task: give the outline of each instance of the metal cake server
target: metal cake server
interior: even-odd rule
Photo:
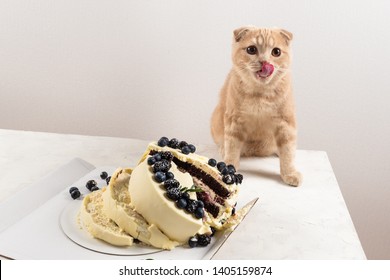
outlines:
[[[240,222],[233,227],[225,230],[226,231],[221,232],[221,235],[216,241],[210,249],[205,255],[202,259],[207,259],[211,260],[225,243],[226,241],[235,230],[244,220],[248,213],[252,210],[253,206],[258,202],[259,197],[257,197],[246,204],[242,209],[247,208],[249,209],[244,214]]]

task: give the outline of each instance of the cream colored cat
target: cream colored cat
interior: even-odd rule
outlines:
[[[220,100],[212,115],[211,130],[214,140],[219,147],[225,162],[239,166],[240,156],[269,156],[277,153],[280,159],[280,173],[284,182],[293,186],[299,186],[302,180],[302,175],[294,168],[294,158],[296,146],[296,127],[295,110],[291,84],[290,68],[290,43],[293,37],[291,33],[282,29],[267,29],[252,27],[243,27],[233,31],[234,35],[232,47],[232,54],[233,66],[220,93]]]

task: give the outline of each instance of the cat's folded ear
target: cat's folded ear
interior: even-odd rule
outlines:
[[[293,38],[293,34],[290,32],[284,29],[279,29],[279,32],[285,40],[287,45],[289,45],[290,42]]]
[[[245,27],[241,27],[233,31],[234,37],[235,42],[239,42],[250,29],[254,27],[248,26],[243,26]]]

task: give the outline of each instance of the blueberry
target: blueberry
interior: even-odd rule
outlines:
[[[217,231],[216,228],[212,227],[210,227],[212,233],[211,233],[210,237],[214,236]]]
[[[88,182],[87,180],[86,187],[87,189],[91,191],[92,187],[97,186],[97,182],[94,180],[89,180]]]
[[[171,188],[169,189],[168,189],[166,194],[168,198],[175,201],[179,199],[181,195],[180,190],[177,188]]]
[[[160,183],[165,181],[166,180],[166,176],[164,172],[159,171],[155,173],[154,177],[156,181]]]
[[[196,148],[193,144],[189,144],[188,146],[190,150],[191,153],[195,153],[196,149]]]
[[[157,153],[153,155],[154,158],[156,162],[161,161],[162,157],[161,158],[161,153]]]
[[[157,141],[158,146],[163,147],[167,146],[169,142],[169,139],[166,137],[161,137],[158,141],[158,143]]]
[[[176,204],[178,208],[182,209],[186,208],[187,204],[187,200],[185,198],[181,198],[177,200]]]
[[[196,247],[198,243],[198,240],[196,236],[191,237],[188,241],[188,245],[192,248]]]
[[[173,179],[174,178],[174,174],[171,172],[167,172],[166,175],[167,179]]]
[[[181,151],[182,153],[187,155],[191,153],[191,151],[189,147],[187,146],[183,146],[181,149]]]
[[[236,171],[235,167],[233,165],[229,164],[228,166],[227,164],[228,173],[230,174],[234,174]]]
[[[72,187],[69,189],[69,193],[71,193],[76,190],[78,190],[78,188],[76,187]]]
[[[175,188],[179,188],[180,184],[176,179],[169,179],[164,182],[164,186],[166,189]]]
[[[99,190],[100,189],[96,186],[93,186],[90,190],[91,192]]]
[[[182,192],[181,198],[188,200],[190,199],[190,196],[188,192],[184,192],[183,194]]]
[[[225,167],[221,170],[221,174],[223,175],[227,175],[229,172],[228,168],[226,167]]]
[[[203,234],[199,234],[198,237],[198,246],[200,246],[204,247],[211,243],[211,237],[209,235]]]
[[[81,194],[79,190],[78,189],[74,189],[76,190],[73,190],[70,194],[73,199],[75,199],[79,198]]]
[[[203,201],[199,200],[196,202],[198,203],[198,207],[203,208],[204,208],[204,204]]]
[[[110,183],[111,177],[112,176],[110,176],[106,178],[106,181],[107,185]]]
[[[213,167],[215,167],[217,165],[217,161],[215,159],[211,158],[210,160],[209,158],[208,164]]]
[[[194,213],[195,217],[199,219],[202,219],[204,215],[204,209],[202,207],[198,207],[198,209],[197,207]]]
[[[148,165],[152,165],[156,163],[156,159],[153,157],[149,157],[147,160]]]
[[[103,171],[104,172],[101,172],[100,177],[102,180],[103,178],[103,180],[107,178],[108,176],[107,172]]]
[[[167,152],[162,152],[161,155],[162,159],[169,160],[167,161],[172,161],[174,156],[173,155],[171,152],[165,151]]]
[[[230,185],[234,183],[234,176],[230,174],[226,174],[228,175],[224,175],[222,178],[222,181],[227,184]]]
[[[198,204],[197,201],[190,199],[186,202],[188,203],[186,209],[189,213],[194,213],[197,208],[198,208]]]
[[[178,139],[174,138],[173,138],[169,141],[168,145],[169,147],[175,149],[179,148],[179,143]]]
[[[227,167],[225,166],[227,165],[223,162],[218,162],[217,165],[217,169],[221,172],[223,168]]]
[[[180,149],[184,147],[184,146],[188,146],[188,143],[186,141],[182,141],[180,142],[179,143],[179,147]]]

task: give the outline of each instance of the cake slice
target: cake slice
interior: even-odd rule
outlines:
[[[133,238],[122,229],[112,220],[106,215],[103,209],[103,200],[102,196],[106,191],[105,187],[103,189],[92,192],[84,197],[81,208],[79,216],[82,226],[84,226],[91,235],[108,243],[118,246],[131,246],[133,243]]]
[[[136,212],[131,203],[131,197],[128,189],[132,171],[131,169],[117,169],[111,177],[111,179],[106,191],[103,195],[104,205],[104,213],[110,218],[121,228],[130,235],[146,244],[159,248],[171,250],[180,243],[170,240],[155,224],[151,224],[146,221],[143,216]],[[143,202],[148,204],[148,201]]]

